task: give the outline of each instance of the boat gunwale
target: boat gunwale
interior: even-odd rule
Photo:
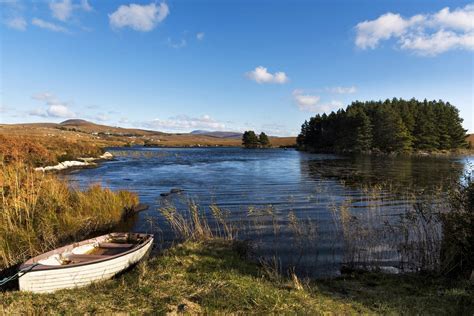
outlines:
[[[28,273],[34,272],[54,270],[59,269],[72,268],[104,262],[124,256],[137,251],[144,247],[150,243],[152,243],[154,239],[152,234],[136,233],[111,233],[81,241],[76,243],[72,243],[52,250],[32,258],[23,263],[20,267],[20,270],[27,269],[32,266]],[[145,241],[130,249],[124,252],[103,258],[82,262],[64,265],[56,265],[58,266],[50,265],[38,264],[32,260],[38,259],[43,256],[47,257],[49,256],[45,256],[49,254],[62,253],[58,250],[64,250],[71,246],[76,247],[87,244],[92,241],[97,241],[98,238],[104,238],[114,234],[133,234],[133,235],[146,237]]]

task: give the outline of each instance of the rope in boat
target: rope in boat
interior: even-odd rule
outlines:
[[[9,282],[19,278],[28,272],[32,270],[35,266],[39,265],[39,263],[36,263],[26,268],[20,270],[14,274],[8,277],[1,280],[0,281],[0,287],[4,285]]]

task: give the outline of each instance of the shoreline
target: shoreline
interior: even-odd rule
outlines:
[[[357,156],[380,157],[387,157],[391,158],[402,157],[412,158],[410,157],[419,158],[440,158],[457,157],[461,157],[474,156],[474,150],[466,149],[453,151],[437,152],[429,152],[421,151],[400,153],[394,152],[389,153],[381,152],[349,152],[327,151],[320,151],[306,150],[296,147],[296,150],[302,152],[312,154],[328,154],[346,156]]]
[[[64,171],[74,169],[78,169],[92,167],[96,167],[99,162],[105,161],[109,161],[114,159],[114,155],[107,151],[100,156],[96,158],[95,157],[77,158],[76,160],[72,160],[64,161],[52,166],[38,167],[34,168],[35,171],[47,172],[54,171]]]
[[[205,241],[186,241],[164,251],[158,256],[145,260],[129,271],[113,279],[101,282],[82,288],[64,290],[47,295],[47,301],[45,295],[14,291],[0,292],[0,313],[11,314],[30,314],[40,311],[49,314],[68,313],[83,314],[115,312],[173,314],[234,314],[250,313],[263,314],[389,314],[468,314],[474,307],[474,298],[468,281],[456,281],[428,275],[384,275],[376,273],[354,273],[326,280],[303,280],[294,275],[276,274],[268,267],[256,263],[249,256],[248,249],[240,242],[212,239]]]

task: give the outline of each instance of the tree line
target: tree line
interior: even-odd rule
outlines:
[[[256,132],[249,130],[251,131],[245,131],[242,137],[242,145],[246,148],[263,148],[270,147],[271,145],[270,141],[267,135],[263,132],[262,131],[258,137],[255,133]]]
[[[341,109],[328,115],[324,114],[311,117],[309,121],[305,121],[297,138],[297,146],[303,150],[325,152],[401,152],[447,150],[466,148],[466,131],[462,126],[463,119],[459,115],[459,110],[448,102],[438,101],[419,101],[415,99],[407,100],[393,98],[392,100],[378,101],[354,102],[345,109]]]

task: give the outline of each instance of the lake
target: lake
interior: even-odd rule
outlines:
[[[252,241],[257,255],[281,270],[293,266],[304,275],[315,276],[338,274],[340,263],[348,261],[348,255],[355,251],[351,240],[357,240],[366,255],[360,262],[374,260],[385,266],[399,266],[402,259],[397,248],[398,235],[381,234],[376,239],[373,231],[395,223],[412,208],[414,203],[442,206],[446,191],[453,180],[459,180],[472,165],[474,157],[442,158],[418,157],[380,157],[360,156],[350,157],[305,153],[290,149],[274,149],[256,150],[236,148],[109,148],[117,159],[102,163],[97,168],[72,171],[66,176],[74,186],[85,187],[92,183],[100,183],[113,189],[127,189],[138,193],[142,203],[148,204],[151,208],[138,214],[126,228],[134,231],[155,233],[158,247],[167,246],[174,236],[158,209],[171,204],[184,213],[190,200],[198,204],[203,212],[209,212],[209,205],[216,205],[227,213],[227,220],[239,228],[239,238]],[[160,196],[173,188],[183,189],[183,193]]]

